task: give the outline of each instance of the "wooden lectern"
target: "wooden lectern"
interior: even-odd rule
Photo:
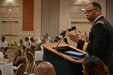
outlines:
[[[57,48],[56,45],[57,47],[57,43],[46,43],[48,44],[43,44],[44,52],[43,59],[44,61],[48,61],[52,63],[54,66],[56,71],[56,75],[83,75],[82,70],[82,64],[81,63],[83,62],[84,58],[87,54],[87,53],[74,47],[70,46],[66,44],[62,43],[59,44]],[[80,55],[80,57],[75,55],[73,56],[70,54],[65,52],[69,52],[70,51],[74,51],[78,53],[78,52],[82,54],[82,58]]]

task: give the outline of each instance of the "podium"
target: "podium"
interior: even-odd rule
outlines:
[[[48,61],[54,65],[52,66],[54,66],[56,71],[56,75],[83,75],[82,70],[82,63],[84,59],[84,58],[87,54],[87,53],[72,46],[66,45],[68,44],[60,43],[58,47],[56,47],[57,45],[57,43],[46,43],[48,44],[43,44],[44,51],[43,58],[44,61]],[[84,55],[83,56],[83,57],[72,56],[71,54],[65,52],[69,52],[70,51],[74,51],[78,53],[78,52]]]

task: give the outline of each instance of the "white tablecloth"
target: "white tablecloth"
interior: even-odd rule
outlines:
[[[34,55],[35,60],[42,60],[43,55],[43,51],[35,51],[35,57]]]
[[[13,68],[13,64],[11,63],[3,63],[5,64],[0,64],[0,69],[2,73],[2,75],[14,75]]]

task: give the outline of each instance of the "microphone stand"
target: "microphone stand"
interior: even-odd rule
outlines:
[[[58,47],[61,42],[64,38],[66,33],[66,30],[65,32],[62,36],[62,37],[58,42],[55,48],[57,51],[58,49]]]

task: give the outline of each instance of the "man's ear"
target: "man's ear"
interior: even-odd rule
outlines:
[[[96,10],[94,11],[96,11],[95,14],[98,15],[99,11],[98,9]]]
[[[99,9],[95,10],[97,15],[101,13],[101,11],[102,10]]]

